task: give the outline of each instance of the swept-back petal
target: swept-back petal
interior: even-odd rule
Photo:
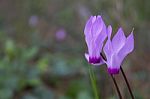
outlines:
[[[93,45],[92,43],[93,47],[92,46],[93,49],[93,55],[95,55],[97,57],[101,56],[100,55],[100,53],[102,49],[104,40],[105,40],[107,36],[106,32],[106,28],[105,24],[100,16],[97,17],[100,18],[101,18],[101,24],[102,26],[96,28],[101,28],[101,29],[98,34],[98,31],[93,40]]]
[[[99,33],[100,33],[103,27],[102,19],[101,16],[97,16],[97,17],[94,23],[93,22],[92,30],[93,31],[91,31],[95,38]]]
[[[95,38],[95,43],[101,52],[103,45],[103,43],[107,36],[106,32],[106,28],[105,23],[103,23],[103,27],[101,31],[97,36],[96,40]]]
[[[107,32],[108,38],[111,38],[112,28],[110,24],[107,29]]]
[[[115,74],[119,73],[120,65],[121,62],[120,61],[117,55],[115,54],[114,53],[111,57],[111,58],[107,64],[108,66],[108,72],[111,74]]]
[[[91,52],[91,48],[92,46],[91,47],[92,43],[92,39],[93,41],[92,37],[91,30],[93,22],[92,22],[94,18],[95,21],[95,16],[91,16],[89,20],[87,22],[85,26],[84,32],[85,36],[85,40],[89,50],[89,52]]]
[[[85,57],[88,62],[89,62],[89,54],[85,53]]]
[[[124,57],[128,56],[126,55],[133,51],[134,47],[134,41],[133,30],[129,36],[128,36],[125,44],[119,52],[118,55],[120,58],[121,59],[122,59],[123,61]]]
[[[112,40],[112,44],[113,48],[116,53],[124,46],[126,39],[126,38],[122,29],[123,28],[119,28],[117,33],[116,34],[113,38]]]
[[[92,39],[87,39],[85,40],[89,43],[87,43],[89,56],[93,55],[95,53],[93,53],[95,50],[95,45],[93,43],[93,39],[91,38]]]
[[[106,56],[107,60],[110,60],[111,55],[110,57],[111,53],[112,55],[112,47],[111,38],[112,28],[110,24],[107,28],[106,32],[108,37],[108,39],[103,49]]]
[[[116,53],[112,55],[112,68],[116,69],[120,69],[120,67],[122,60],[120,60],[120,59]]]
[[[112,45],[110,39],[108,39],[103,49],[104,53],[105,53],[107,60],[107,63],[110,62],[112,55],[113,55],[113,49],[112,49]],[[108,64],[107,64],[108,65]]]
[[[92,24],[93,16],[91,16],[89,20],[87,22],[85,26],[84,32],[85,36],[89,35],[91,32]]]

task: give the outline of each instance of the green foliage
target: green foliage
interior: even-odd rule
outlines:
[[[53,87],[53,83],[56,87],[59,86],[63,82],[60,78],[66,77],[69,75],[75,75],[78,73],[78,69],[83,68],[78,66],[74,68],[74,64],[70,64],[78,60],[74,59],[69,59],[73,62],[70,63],[70,61],[65,59],[64,57],[58,54],[51,54],[46,52],[46,53],[39,57],[38,52],[39,54],[40,48],[35,46],[29,47],[25,47],[17,45],[14,40],[10,39],[6,39],[5,41],[6,41],[3,46],[4,50],[2,51],[3,55],[0,60],[0,99],[10,99],[14,97],[19,97],[19,99],[47,99],[47,97],[52,97],[49,99],[54,99],[54,97],[58,97],[61,99],[72,99],[76,97],[78,97],[78,99],[81,99],[81,97],[86,97],[83,95],[87,94],[89,95],[88,91],[89,89],[87,82],[77,82],[80,80],[72,80],[67,89],[61,96],[57,96],[56,92],[54,92],[51,88],[51,83]],[[45,72],[48,78],[46,82],[42,79],[46,78],[42,76],[45,75]],[[86,91],[84,94],[81,90],[81,89]],[[73,85],[78,85],[78,88],[77,86]],[[82,86],[85,85],[87,86]]]

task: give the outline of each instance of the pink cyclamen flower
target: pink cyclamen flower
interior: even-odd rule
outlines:
[[[88,53],[85,53],[85,56],[89,63],[93,64],[94,65],[100,65],[104,63],[102,58],[100,54],[102,50],[104,40],[105,40],[107,36],[106,31],[106,26],[101,16],[98,15],[97,17],[95,16],[91,16],[89,20],[87,22],[85,26],[84,32],[85,36],[86,43],[88,48]]]
[[[113,38],[111,42],[111,38],[112,28],[111,26],[108,26],[107,31],[108,39],[104,47],[104,52],[106,56],[107,60],[106,63],[108,67],[108,72],[111,74],[118,74],[120,69],[121,64],[123,60],[129,53],[133,51],[134,47],[134,43],[133,30],[130,35],[126,38],[122,29],[123,28],[119,28],[116,34]]]
[[[62,28],[60,29],[57,31],[56,30],[55,36],[58,41],[61,41],[65,39],[67,35],[66,31],[64,31],[66,30]]]
[[[39,21],[39,17],[35,15],[34,15],[30,17],[29,21],[29,25],[32,27],[36,27],[37,26]]]

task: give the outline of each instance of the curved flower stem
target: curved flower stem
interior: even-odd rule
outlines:
[[[129,91],[132,98],[133,99],[134,99],[134,95],[133,94],[130,86],[126,76],[124,72],[122,67],[120,67],[122,74],[127,86]]]
[[[90,77],[93,90],[94,91],[95,99],[99,99],[98,92],[96,84],[96,79],[93,71],[90,65],[89,68],[89,73]]]
[[[122,96],[118,86],[115,78],[114,75],[110,74],[111,77],[115,85],[119,98],[122,99]],[[106,62],[106,59],[101,52],[102,59],[103,58]]]
[[[119,99],[123,99],[122,98],[119,88],[115,79],[114,75],[110,74],[113,81],[115,85],[119,98]]]

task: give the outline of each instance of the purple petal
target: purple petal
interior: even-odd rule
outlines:
[[[102,25],[103,25],[102,29],[99,35],[97,35],[97,38],[99,38],[101,40],[102,43],[106,38],[107,37],[107,33],[106,33],[108,31],[106,30],[106,26],[103,20],[102,20]],[[100,38],[99,37],[100,37]]]
[[[89,20],[87,22],[85,26],[84,32],[85,36],[89,35],[91,33],[92,23],[93,16],[91,16]]]
[[[117,68],[109,68],[106,70],[110,73],[108,74],[119,74],[119,69]]]
[[[98,66],[103,65],[104,64],[103,60],[102,62],[93,64],[91,65]]]
[[[111,38],[112,28],[110,24],[107,29],[107,32],[108,38]]]
[[[110,63],[113,52],[112,45],[110,39],[108,39],[103,49],[107,59],[107,63],[109,63],[106,65],[110,64],[109,61]]]
[[[120,58],[121,57],[117,57],[119,56],[115,53],[114,53],[111,58],[111,62],[110,66],[113,66],[110,68],[115,69],[120,69],[120,68],[122,61]]]
[[[100,63],[102,61],[101,57],[89,57],[89,63],[93,64]]]
[[[96,16],[93,16],[92,21],[93,24],[96,20]]]
[[[89,62],[89,56],[86,52],[85,54],[85,57],[88,62]]]
[[[88,49],[89,54],[91,55],[93,52],[93,39],[87,36],[88,37],[85,37],[86,42]]]
[[[91,44],[93,45],[92,48],[92,55],[98,57],[100,56],[100,53],[102,49],[104,40],[105,40],[107,36],[106,32],[106,28],[105,24],[102,19],[101,16],[98,16],[97,19],[93,25],[94,25],[94,24],[98,26],[93,26],[92,30],[94,27],[95,29],[96,30],[92,32],[94,36],[93,35],[93,40],[89,40],[94,43]],[[96,34],[94,33],[97,32]],[[100,28],[102,29],[99,29]]]
[[[99,57],[100,57],[101,48],[100,50],[100,48],[102,45],[98,46],[94,46],[93,48],[93,51],[92,56]]]
[[[108,68],[112,68],[113,69],[114,68],[118,68],[119,70],[121,62],[121,61],[117,55],[113,50],[110,39],[109,38],[104,47],[104,52],[106,56],[107,60],[106,65],[107,63]]]
[[[92,33],[95,38],[101,31],[103,27],[102,19],[101,16],[97,16],[97,17],[94,23],[93,24],[92,29]]]
[[[85,26],[84,32],[85,36],[86,43],[90,52],[91,52],[91,43],[92,39],[91,32],[92,24],[93,16],[91,16],[89,20],[87,22]]]
[[[101,25],[100,23],[99,28],[100,28],[102,29],[98,31],[100,31],[96,36],[96,41],[98,44],[99,41],[102,42],[106,39],[107,35],[106,30],[106,26],[103,20],[102,19],[101,17]]]
[[[128,54],[133,51],[134,47],[134,43],[133,30],[129,36],[128,36],[125,44],[121,50],[119,51],[118,56],[121,57],[119,58],[123,60],[125,56],[126,58],[127,54]]]
[[[103,27],[101,32],[98,34],[96,40],[95,38],[95,43],[100,51],[102,50],[104,40],[105,40],[107,36],[106,31],[106,27],[104,23],[103,22]]]
[[[104,64],[104,61],[102,57],[101,56],[98,58],[91,58],[90,59],[89,54],[85,53],[85,57],[87,61],[93,65],[100,65]]]
[[[92,65],[99,66],[103,64],[104,64],[104,60],[102,58],[101,61],[98,63],[93,64],[92,62]]]
[[[104,64],[104,61],[102,57],[100,56],[101,57],[96,58],[98,57],[89,57],[89,63],[91,63],[93,65],[100,65]]]
[[[112,45],[115,52],[118,52],[123,46],[125,44],[126,38],[122,29],[121,27],[113,38],[112,41]]]

